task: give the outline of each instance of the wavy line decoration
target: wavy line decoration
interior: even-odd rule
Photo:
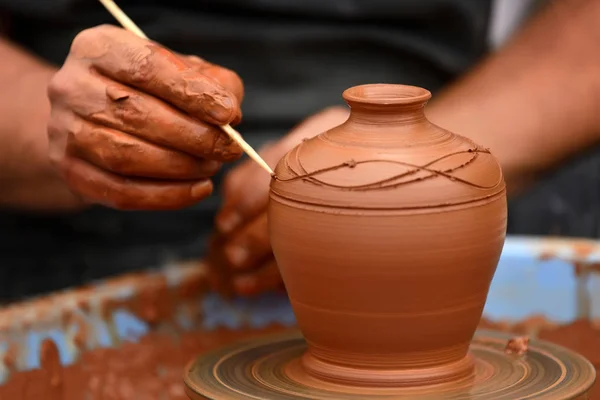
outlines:
[[[499,178],[497,182],[490,186],[482,185],[463,179],[452,174],[454,172],[467,166],[477,159],[480,154],[491,154],[489,150],[475,147],[466,150],[450,153],[435,159],[423,165],[419,165],[395,160],[376,159],[359,161],[351,160],[332,166],[308,172],[297,156],[298,165],[302,168],[303,173],[293,177],[284,179],[276,176],[273,178],[281,182],[291,182],[301,180],[305,180],[320,185],[334,188],[357,191],[365,191],[395,188],[404,185],[440,176],[479,189],[493,189],[502,183],[502,174],[499,174]],[[380,180],[366,184],[345,186],[329,183],[317,178],[318,176],[328,172],[344,168],[352,169],[358,165],[371,163],[387,163],[405,166],[413,169],[385,179]],[[464,154],[471,154],[472,156],[465,162],[459,165],[441,170],[433,168],[435,164],[452,157]],[[429,175],[407,180],[400,182],[394,182],[399,179],[414,175],[420,172],[428,172]]]

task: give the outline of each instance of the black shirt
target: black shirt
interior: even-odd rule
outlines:
[[[283,135],[295,124],[312,113],[334,104],[342,104],[341,92],[351,85],[380,82],[414,84],[436,91],[463,73],[485,54],[490,5],[487,0],[122,0],[119,4],[149,37],[178,52],[197,55],[237,71],[245,82],[244,120],[239,129],[253,146]],[[218,175],[216,195],[192,208],[175,212],[123,212],[97,207],[75,215],[45,217],[5,212],[0,213],[0,298],[28,295],[82,283],[88,280],[129,270],[156,266],[179,259],[202,256],[218,205]],[[71,41],[80,30],[100,24],[115,22],[99,3],[93,0],[0,0],[0,8],[8,18],[8,37],[57,66],[66,58]]]

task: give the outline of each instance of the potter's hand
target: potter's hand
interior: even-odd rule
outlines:
[[[71,189],[87,201],[121,209],[174,209],[188,206],[208,196],[212,190],[211,176],[218,170],[222,162],[235,160],[241,156],[241,149],[215,125],[240,122],[241,114],[239,106],[243,96],[243,85],[238,76],[231,71],[208,63],[198,58],[177,55],[154,43],[140,38],[120,28],[109,26],[101,26],[81,32],[75,39],[66,62],[53,78],[48,88],[52,109],[48,128],[50,159],[62,174]]]
[[[242,295],[250,295],[272,290],[282,287],[281,278],[271,250],[267,227],[267,209],[270,177],[254,162],[247,160],[227,175],[224,182],[224,204],[216,219],[216,234],[211,247],[208,263],[214,277],[218,278],[220,291]],[[347,119],[348,109],[340,107],[332,107],[307,119],[280,141],[265,146],[260,152],[263,159],[272,167],[290,150],[304,138],[311,137],[342,123]]]

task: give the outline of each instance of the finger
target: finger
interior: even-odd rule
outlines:
[[[266,212],[264,212],[244,226],[231,237],[223,247],[223,251],[227,265],[232,270],[246,270],[251,269],[257,266],[272,254],[270,242],[268,235],[267,216]]]
[[[245,163],[243,167],[234,170],[226,177],[224,189],[225,201],[223,208],[216,217],[216,225],[219,232],[226,235],[235,230],[258,212],[267,207],[268,202],[269,182],[271,177],[263,173],[255,164]],[[348,117],[348,110],[338,107],[326,109],[303,122],[284,138],[273,145],[261,150],[260,154],[267,163],[274,166],[285,153],[304,138],[326,130],[343,123]]]
[[[217,81],[233,94],[236,98],[240,106],[244,96],[244,88],[241,80],[237,74],[232,71],[213,64],[203,67],[201,73]],[[242,119],[242,112],[240,107],[238,111],[232,119],[230,123],[233,126],[238,125]]]
[[[224,189],[226,197],[236,192],[236,188],[246,181],[248,177],[251,177],[256,171],[261,169],[251,160],[246,160],[228,174],[226,184]],[[274,164],[277,151],[277,141],[269,141],[262,145],[259,151],[261,158],[270,164]]]
[[[254,163],[247,161],[236,169],[232,170],[225,179],[224,188],[224,203],[222,208],[218,213],[215,219],[216,228],[222,234],[229,234],[237,229],[245,223],[255,217],[266,209],[268,204],[269,188],[269,184],[271,177]]]
[[[217,127],[195,120],[156,98],[96,74],[85,73],[77,69],[65,69],[57,73],[51,83],[48,92],[54,106],[61,105],[72,110],[81,117],[92,122],[139,137],[149,142],[193,155],[197,157],[219,161],[234,161],[242,155],[242,149]]]
[[[84,31],[77,36],[72,44],[70,56],[86,61],[103,74],[120,82],[160,98],[195,117],[213,124],[221,125],[232,122],[239,111],[239,104],[235,96],[213,79],[196,71],[178,56],[155,43],[148,41],[120,28],[106,25]]]
[[[221,165],[219,161],[196,159],[186,154],[162,148],[118,131],[95,125],[83,120],[83,129],[69,137],[69,152],[105,170],[124,176],[172,180],[192,180],[211,177],[217,172]]]
[[[210,180],[179,182],[174,183],[169,181],[127,179],[102,170],[84,161],[67,156],[61,160],[59,168],[70,188],[84,197],[96,203],[122,210],[169,210],[185,208],[194,204],[210,195],[212,191],[212,184]]]
[[[222,249],[226,238],[216,235],[209,239],[207,255],[206,256],[205,261],[208,271],[208,278],[211,290],[220,294],[225,298],[229,298],[233,295],[233,291],[231,279],[231,272],[227,266]]]
[[[197,56],[192,55],[185,58],[190,62],[191,67],[208,76],[214,79],[235,96],[239,104],[242,104],[244,96],[244,88],[243,83],[238,74],[231,70],[211,63]]]
[[[250,273],[234,276],[233,287],[236,294],[240,296],[251,296],[263,293],[277,290],[282,286],[282,282],[278,267],[274,259],[272,257],[267,263],[260,267],[257,271]]]
[[[125,176],[164,179],[193,180],[210,177],[216,173],[222,164],[216,161],[198,159],[187,154],[160,147],[130,135],[83,120],[67,111],[53,110],[50,124],[48,128],[49,132],[59,131],[68,136],[67,145],[67,153],[83,159],[100,168],[113,173]]]
[[[195,55],[183,55],[175,52],[188,63],[191,68],[215,80],[234,95],[241,106],[244,95],[244,87],[241,78],[233,71],[228,69],[211,63]],[[242,113],[240,108],[238,115],[229,123],[234,126],[240,123],[242,118]]]

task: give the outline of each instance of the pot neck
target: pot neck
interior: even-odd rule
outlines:
[[[344,99],[350,107],[351,111],[348,122],[357,124],[376,125],[405,124],[417,123],[426,121],[424,108],[431,96],[430,92],[424,89],[412,86],[384,84],[373,84],[353,87],[347,90],[343,94]]]

